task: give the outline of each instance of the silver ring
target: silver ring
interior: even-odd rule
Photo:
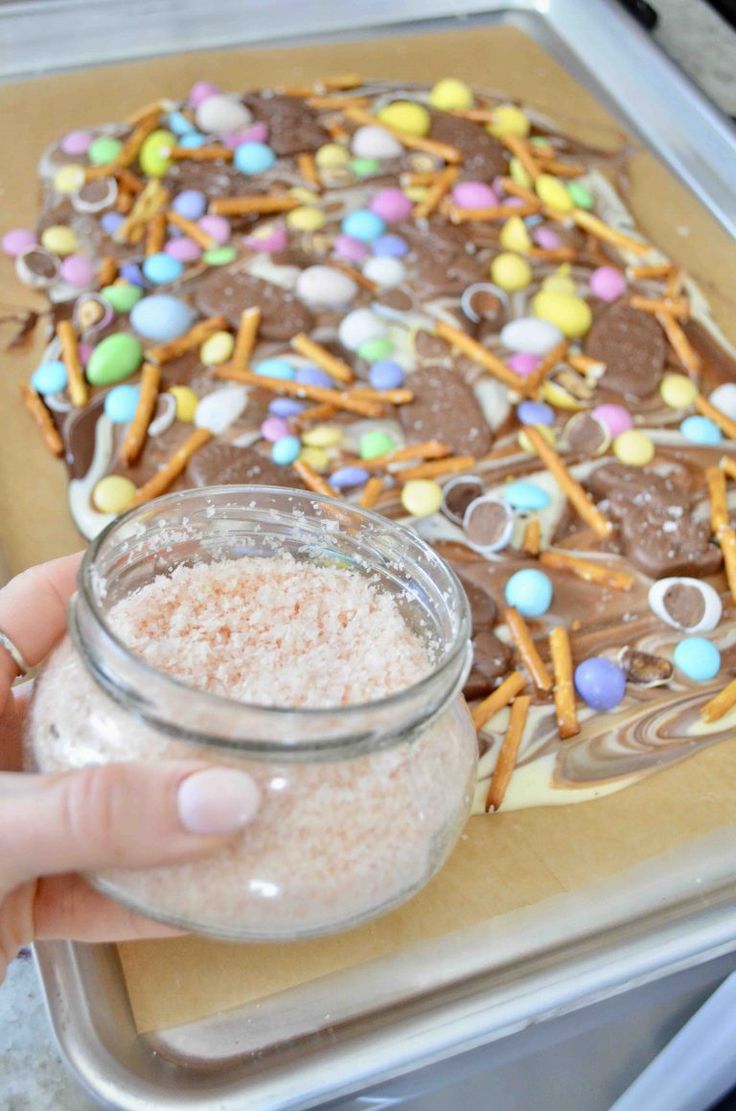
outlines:
[[[31,672],[32,668],[25,660],[20,651],[11,639],[4,631],[0,630],[0,644],[8,653],[19,670],[22,676],[26,676]]]

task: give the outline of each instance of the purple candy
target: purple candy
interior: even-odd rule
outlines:
[[[524,377],[532,374],[539,364],[540,360],[540,356],[527,353],[513,353],[506,361],[509,367],[516,373]]]
[[[316,366],[309,365],[296,368],[295,374],[295,378],[298,383],[306,385],[330,388],[334,387],[334,381],[325,371]]]
[[[582,699],[594,710],[607,711],[614,709],[624,698],[626,691],[626,675],[622,669],[605,657],[592,657],[579,664],[574,673],[575,688]]]
[[[217,95],[221,93],[219,86],[207,81],[197,81],[192,87],[189,93],[188,100],[189,104],[196,109],[204,100],[213,95]]]
[[[86,367],[93,350],[93,345],[86,343],[80,343],[78,346],[78,354],[83,367]]]
[[[370,367],[369,378],[372,388],[380,390],[395,389],[401,387],[404,381],[404,373],[402,367],[393,360],[379,360]]]
[[[270,416],[263,421],[260,430],[263,438],[272,443],[292,434],[291,429],[284,419],[277,416]]]
[[[205,195],[202,191],[193,189],[187,189],[178,194],[174,199],[172,203],[173,210],[183,217],[190,220],[198,220],[205,213],[207,206],[207,199]]]
[[[81,288],[87,285],[92,281],[95,272],[92,264],[87,258],[77,255],[70,255],[61,262],[60,273],[63,280],[76,287]]]
[[[282,418],[287,419],[295,416],[308,407],[308,403],[299,401],[288,397],[276,397],[268,405],[269,412],[273,415]]]
[[[260,121],[255,123],[247,129],[237,132],[232,132],[226,133],[223,137],[223,142],[228,148],[233,149],[245,142],[259,142],[263,143],[267,142],[268,136],[268,125],[264,122]]]
[[[30,247],[36,244],[37,240],[34,232],[28,229],[16,228],[6,233],[2,240],[2,248],[5,253],[12,257],[16,257],[21,254]]]
[[[413,207],[412,203],[400,188],[388,187],[378,191],[369,202],[369,209],[387,223],[395,223],[404,220],[412,213]]]
[[[603,300],[609,302],[615,301],[625,292],[627,287],[624,275],[614,267],[608,266],[602,266],[593,271],[590,276],[589,285],[591,293]]]
[[[525,425],[539,425],[554,426],[555,418],[554,410],[548,405],[542,402],[537,402],[529,400],[524,400],[517,407],[516,414],[521,423]]]
[[[93,136],[90,132],[82,130],[74,130],[65,135],[60,142],[60,148],[65,153],[73,156],[85,154],[93,142]]]
[[[372,242],[371,247],[372,253],[378,257],[403,257],[408,253],[409,247],[405,240],[399,236],[391,234],[386,234],[378,237]]]
[[[533,231],[532,236],[535,243],[541,248],[548,250],[553,250],[558,248],[563,244],[558,234],[548,227],[540,226]]]
[[[202,217],[198,220],[198,224],[203,231],[210,236],[220,245],[227,243],[230,237],[230,226],[228,220],[222,216],[209,214]]]
[[[193,262],[197,260],[201,257],[202,251],[201,247],[192,240],[186,237],[170,239],[164,246],[164,250],[166,254],[184,263]]]
[[[360,485],[366,482],[370,476],[368,471],[363,468],[355,466],[345,466],[335,471],[329,479],[331,485],[337,489],[344,489]]]
[[[148,288],[148,284],[144,276],[140,267],[135,263],[126,263],[120,269],[119,276],[129,283],[136,285],[142,288]]]
[[[592,409],[591,416],[600,421],[614,438],[623,433],[632,429],[634,425],[633,419],[629,411],[623,406],[613,403],[604,403]]]
[[[497,205],[499,200],[490,186],[484,183],[471,181],[458,183],[452,190],[452,199],[457,207],[465,209],[480,209]]]
[[[115,211],[104,212],[100,220],[100,225],[104,233],[108,235],[113,235],[116,230],[121,226],[125,219],[124,215]]]
[[[526,201],[520,197],[514,196],[510,196],[504,200],[504,204],[511,207],[520,207],[526,203]]]
[[[368,258],[369,254],[369,250],[366,244],[359,240],[341,233],[334,241],[334,252],[336,256],[347,261],[360,264]]]

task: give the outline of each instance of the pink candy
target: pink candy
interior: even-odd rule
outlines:
[[[554,250],[562,246],[562,241],[556,232],[549,228],[542,226],[534,229],[532,233],[532,237],[535,243],[541,248],[547,250]]]
[[[220,245],[227,243],[230,237],[230,225],[226,218],[221,216],[208,214],[200,218],[198,222],[199,227],[209,235]]]
[[[590,276],[589,285],[591,293],[603,300],[609,302],[617,300],[627,290],[626,281],[623,274],[613,266],[602,266],[593,271]]]
[[[379,216],[387,223],[396,223],[408,218],[412,211],[413,207],[412,203],[402,190],[394,187],[382,189],[375,194],[370,202],[369,207],[372,212]]]
[[[76,255],[70,255],[61,262],[60,275],[63,280],[76,287],[82,288],[86,286],[92,281],[95,271],[91,262],[82,256]]]
[[[272,416],[265,419],[262,424],[260,429],[262,437],[272,443],[291,435],[291,430],[287,422],[277,417]]]
[[[230,149],[234,149],[239,145],[246,142],[266,142],[268,137],[268,125],[264,122],[256,122],[250,127],[242,131],[226,133],[223,137],[224,144]]]
[[[197,81],[192,87],[189,94],[188,99],[190,105],[195,108],[210,96],[220,94],[221,90],[218,86],[207,81]]]
[[[515,353],[506,360],[508,366],[516,373],[523,377],[530,376],[540,363],[540,356],[534,354],[524,353]]]
[[[254,235],[246,238],[245,241],[249,248],[255,251],[266,253],[274,253],[284,250],[288,244],[288,238],[286,230],[283,225],[274,225],[269,230],[269,234],[265,235],[264,234]]]
[[[61,139],[60,146],[61,150],[65,153],[73,156],[85,154],[93,142],[93,136],[90,132],[82,130],[75,130],[70,132]]]
[[[83,367],[86,367],[93,350],[93,345],[86,343],[80,343],[78,346],[78,354]]]
[[[631,414],[626,408],[620,405],[610,403],[599,405],[591,410],[591,415],[603,424],[613,438],[633,428],[634,424]]]
[[[366,244],[359,240],[347,235],[342,234],[337,236],[334,242],[334,252],[336,256],[350,262],[361,263],[366,260],[369,254],[369,250]]]
[[[496,195],[488,185],[480,182],[461,182],[452,189],[452,200],[459,208],[468,209],[491,207],[499,204]]]
[[[27,229],[17,228],[6,233],[2,240],[2,249],[4,253],[12,257],[17,257],[30,247],[36,244],[37,240],[34,232]]]
[[[185,263],[197,261],[201,256],[202,250],[198,244],[189,238],[182,236],[182,237],[169,240],[164,247],[165,253],[181,262]]]

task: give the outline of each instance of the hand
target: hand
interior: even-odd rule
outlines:
[[[18,670],[7,650],[0,645],[0,980],[19,947],[35,939],[68,938],[90,942],[165,936],[175,932],[124,909],[93,890],[77,872],[115,867],[136,868],[176,863],[214,851],[255,816],[259,803],[258,785],[245,773],[196,761],[115,764],[55,775],[22,774],[22,729],[32,683],[10,689]],[[0,593],[0,628],[10,637],[30,666],[40,663],[65,632],[67,602],[74,590],[79,554],[35,567],[12,580]]]

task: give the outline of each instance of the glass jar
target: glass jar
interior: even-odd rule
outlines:
[[[141,913],[179,927],[235,940],[295,939],[351,927],[406,900],[432,877],[451,850],[469,813],[477,756],[477,738],[461,693],[470,659],[468,606],[461,585],[448,565],[412,531],[377,515],[308,492],[265,487],[227,486],[177,493],[137,508],[112,523],[90,546],[79,573],[79,589],[70,606],[68,637],[55,649],[36,684],[27,737],[28,759],[37,770],[50,772],[115,761],[199,758],[246,770],[259,784],[263,798],[256,819],[224,849],[191,863],[145,870],[113,870],[89,878],[97,888]],[[378,701],[331,709],[292,709],[246,704],[190,687],[132,653],[113,635],[105,617],[119,600],[180,565],[244,557],[273,556],[284,551],[298,560],[353,568],[393,594],[407,623],[431,646],[433,670],[415,685]]]

